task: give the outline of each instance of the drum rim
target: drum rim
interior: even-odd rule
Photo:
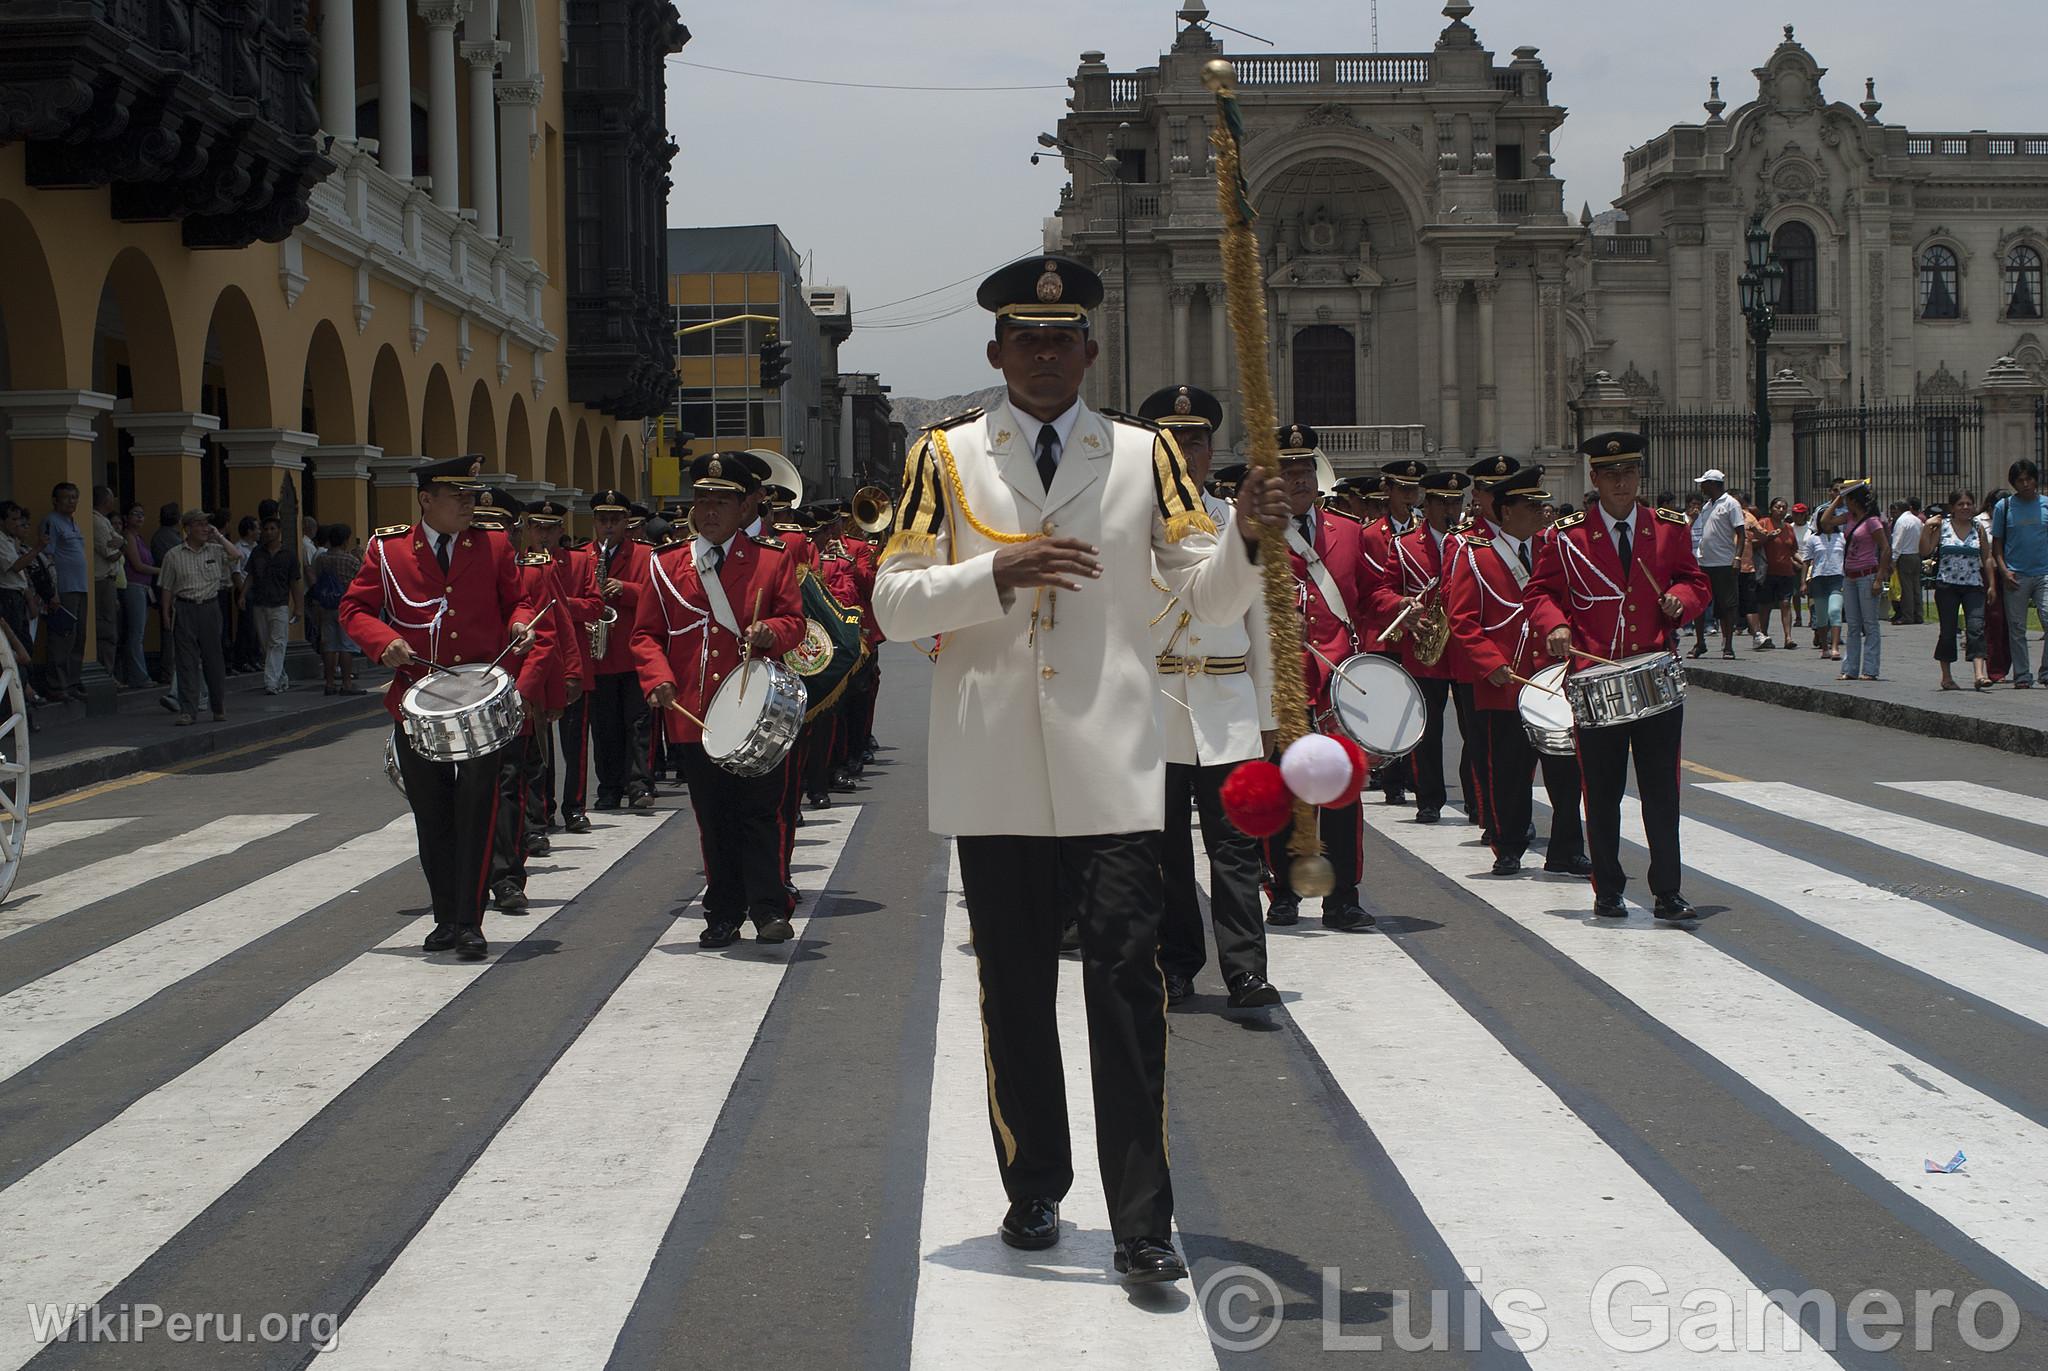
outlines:
[[[515,685],[513,678],[498,665],[485,663],[460,663],[440,671],[433,670],[407,687],[400,700],[401,712],[421,720],[454,718],[480,707],[489,705]],[[458,704],[428,707],[417,702],[420,695],[430,687],[441,683],[441,677],[451,675],[464,682],[491,683],[495,677],[497,682],[475,698]]]

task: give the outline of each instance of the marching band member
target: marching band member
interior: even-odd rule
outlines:
[[[844,535],[849,502],[835,499],[813,508],[819,522],[812,535],[818,574],[838,604],[861,615],[864,636],[869,618],[872,578]],[[839,703],[819,719],[827,726],[820,733],[823,757],[814,759],[805,784],[829,803],[829,790],[853,791],[853,771],[862,754],[853,736],[855,721],[851,710],[855,697],[851,680]]]
[[[1477,717],[1473,696],[1475,685],[1467,662],[1460,663],[1466,667],[1461,689],[1454,689],[1462,742],[1460,763],[1461,788],[1467,799],[1467,823],[1482,827],[1481,842],[1491,848],[1494,840],[1487,798],[1485,750],[1490,740],[1485,722]],[[1493,492],[1495,485],[1520,469],[1520,461],[1510,456],[1498,454],[1474,462],[1465,470],[1472,480],[1469,509],[1463,521],[1453,530],[1458,536],[1475,530],[1484,538],[1499,534]],[[1525,828],[1524,845],[1533,841],[1533,830]]]
[[[1359,648],[1356,624],[1363,619],[1365,600],[1361,526],[1349,517],[1317,508],[1319,453],[1314,429],[1297,423],[1278,430],[1280,473],[1291,521],[1286,536],[1303,619],[1303,669],[1307,680],[1312,720],[1330,710],[1330,689],[1335,667]],[[1358,800],[1343,806],[1321,808],[1318,821],[1321,838],[1336,875],[1336,886],[1322,904],[1324,926],[1345,931],[1374,925],[1375,919],[1359,904],[1359,883],[1362,877],[1363,815]],[[1278,927],[1298,923],[1300,898],[1291,889],[1284,832],[1266,841],[1267,863],[1273,886],[1267,920]]]
[[[1474,677],[1474,706],[1489,743],[1482,754],[1488,811],[1493,815],[1493,875],[1519,873],[1533,810],[1532,787],[1539,760],[1553,811],[1544,870],[1585,876],[1592,868],[1585,858],[1580,817],[1580,783],[1575,759],[1538,753],[1526,733],[1518,707],[1523,680],[1541,669],[1540,636],[1533,627],[1525,596],[1544,535],[1542,505],[1551,495],[1541,489],[1542,470],[1533,467],[1521,469],[1492,486],[1493,522],[1467,531],[1453,546],[1447,593],[1452,632]]]
[[[520,525],[521,565],[544,567],[551,584],[557,640],[565,669],[564,701],[556,721],[560,730],[581,732],[579,723],[572,731],[568,715],[572,708],[582,715],[585,698],[594,681],[594,665],[589,652],[588,625],[595,620],[603,604],[596,583],[594,560],[560,548],[557,541],[568,511],[559,502],[544,500],[525,506]],[[556,815],[554,729],[543,729],[535,736],[533,752],[537,761],[528,778],[529,856],[546,856],[550,849],[548,834]],[[565,778],[564,793],[577,796],[576,809],[581,810],[581,776],[572,783]]]
[[[433,761],[415,750],[397,724],[404,693],[428,671],[427,662],[448,668],[465,662],[491,662],[508,646],[526,652],[517,669],[517,687],[530,717],[541,718],[548,707],[546,684],[556,646],[552,629],[521,584],[510,545],[469,531],[477,488],[475,457],[423,463],[416,471],[420,517],[416,523],[378,529],[338,610],[343,631],[371,657],[396,672],[384,699],[397,731],[396,750],[418,836],[421,863],[431,894],[435,927],[422,944],[427,952],[453,949],[466,961],[489,954],[480,926],[494,843],[492,805],[503,756],[517,741],[491,755],[458,762]]]
[[[743,921],[752,918],[759,942],[779,943],[793,936],[782,872],[778,810],[782,774],[779,768],[757,777],[738,777],[715,764],[704,751],[702,721],[722,681],[752,656],[780,656],[801,642],[806,624],[797,584],[797,562],[777,537],[742,533],[742,497],[759,488],[752,465],[743,454],[728,452],[697,457],[690,465],[695,537],[666,547],[654,559],[637,604],[630,647],[647,703],[665,722],[667,738],[681,748],[685,776],[699,829],[706,874],[700,947],[722,949],[738,939]]]
[[[557,728],[560,743],[559,812],[565,833],[588,833],[591,826],[586,811],[588,768],[586,763],[590,696],[595,691],[597,662],[591,655],[590,627],[600,619],[605,603],[598,584],[597,557],[587,542],[563,547],[560,536],[568,514],[565,505],[546,499],[527,508],[528,551],[550,550],[561,600],[569,627],[563,632],[580,663],[575,690],[571,689]],[[556,816],[556,748],[543,745],[546,773],[543,778],[542,812],[550,825]]]
[[[1368,571],[1368,593],[1373,603],[1373,619],[1387,625],[1404,610],[1410,615],[1398,640],[1401,662],[1420,688],[1425,704],[1425,732],[1411,758],[1418,805],[1417,823],[1437,824],[1447,797],[1442,761],[1445,714],[1454,691],[1471,687],[1457,679],[1460,656],[1445,644],[1436,660],[1424,661],[1419,641],[1424,618],[1442,612],[1450,530],[1471,479],[1458,471],[1427,474],[1421,478],[1422,512],[1409,530],[1391,539],[1388,573],[1379,577]]]
[[[1135,1282],[1184,1280],[1188,1271],[1174,1248],[1165,1118],[1165,996],[1156,961],[1162,895],[1156,847],[1166,787],[1153,706],[1159,679],[1150,646],[1154,570],[1164,570],[1198,618],[1223,621],[1243,615],[1259,587],[1255,523],[1277,528],[1281,505],[1265,472],[1248,472],[1231,525],[1218,534],[1170,436],[1140,420],[1104,417],[1079,399],[1083,378],[1098,354],[1087,315],[1104,294],[1097,274],[1066,258],[1037,255],[992,274],[977,295],[997,319],[986,357],[1008,386],[1001,402],[936,425],[919,438],[906,464],[901,521],[883,557],[874,598],[882,628],[896,640],[944,635],[931,696],[930,824],[955,836],[979,973],[991,1128],[1009,1207],[1000,1232],[1010,1246],[1042,1250],[1059,1240],[1057,1209],[1073,1178],[1055,1011],[1061,930],[1071,911],[1078,918],[1103,1184],[1120,1273]]]
[[[622,491],[599,490],[592,498],[594,553],[602,601],[617,613],[605,649],[595,666],[595,689],[590,696],[588,737],[593,750],[597,793],[594,807],[600,811],[617,810],[624,801],[639,809],[651,809],[654,799],[648,758],[650,730],[644,699],[635,676],[635,663],[630,645],[639,597],[644,593],[651,548],[629,535],[630,505]],[[573,772],[584,764],[580,755],[565,762]]]
[[[1281,1002],[1269,980],[1259,893],[1264,864],[1259,844],[1232,825],[1224,815],[1220,791],[1236,764],[1269,754],[1278,725],[1273,714],[1270,646],[1263,601],[1256,596],[1243,616],[1219,626],[1196,619],[1166,578],[1154,577],[1160,607],[1151,625],[1161,687],[1156,702],[1166,777],[1164,820],[1159,859],[1165,895],[1159,955],[1169,1006],[1191,998],[1194,979],[1206,961],[1189,816],[1191,799],[1199,810],[1210,870],[1210,911],[1219,962],[1231,1009],[1266,1008]],[[1177,440],[1193,482],[1205,485],[1211,466],[1213,437],[1224,416],[1217,398],[1191,385],[1157,391],[1140,406],[1139,415],[1167,429]],[[1230,506],[1214,496],[1204,496],[1210,518],[1220,527],[1229,522]]]
[[[1538,559],[1529,589],[1530,616],[1553,658],[1621,659],[1668,650],[1670,628],[1701,612],[1711,597],[1710,584],[1697,563],[1683,515],[1653,508],[1637,499],[1645,444],[1640,434],[1596,434],[1579,449],[1589,459],[1599,506],[1561,519]],[[1683,705],[1642,719],[1576,730],[1597,916],[1625,917],[1625,874],[1619,861],[1619,813],[1631,750],[1651,858],[1648,876],[1658,920],[1692,920],[1696,912],[1679,891],[1682,874],[1678,829],[1679,773]]]
[[[1414,505],[1419,495],[1419,480],[1427,471],[1426,465],[1418,459],[1402,459],[1382,465],[1379,495],[1385,502],[1385,513],[1366,522],[1360,542],[1365,600],[1360,625],[1361,650],[1400,659],[1403,649],[1383,637],[1392,615],[1386,612],[1376,589],[1390,584],[1395,576],[1393,542],[1415,524]],[[1389,805],[1405,804],[1405,791],[1413,786],[1414,759],[1412,753],[1381,766],[1374,780]]]

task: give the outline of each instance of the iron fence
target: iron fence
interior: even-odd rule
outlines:
[[[1754,414],[1746,411],[1650,412],[1641,416],[1641,431],[1646,441],[1641,497],[1654,501],[1663,493],[1675,493],[1680,508],[1695,488],[1694,479],[1711,468],[1725,472],[1730,490],[1749,490],[1755,463],[1756,423]]]
[[[1943,503],[1951,491],[1962,489],[1981,495],[1987,485],[1983,408],[1976,401],[1952,400],[1804,410],[1793,415],[1795,492],[1778,492],[1811,502],[1835,480],[1868,477],[1880,503],[1917,497],[1925,503]]]

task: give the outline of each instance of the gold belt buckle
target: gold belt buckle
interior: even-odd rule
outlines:
[[[1185,657],[1183,661],[1183,668],[1186,675],[1190,677],[1202,675],[1207,659],[1196,657]]]

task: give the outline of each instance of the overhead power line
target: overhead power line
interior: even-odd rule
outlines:
[[[680,66],[763,80],[841,88],[910,92],[989,93],[1066,90],[1066,83],[1029,85],[976,85],[968,86],[870,83],[813,78],[748,71],[683,60],[672,56],[669,60]]]

